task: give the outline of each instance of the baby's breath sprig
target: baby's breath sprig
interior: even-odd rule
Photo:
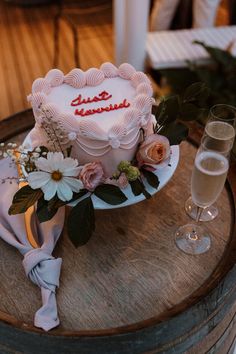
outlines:
[[[70,141],[68,134],[68,133],[57,120],[56,121],[48,109],[42,109],[41,123],[41,127],[45,132],[48,139],[47,141],[47,145],[49,146],[52,151],[62,152],[65,157],[65,155],[66,149],[69,147]]]

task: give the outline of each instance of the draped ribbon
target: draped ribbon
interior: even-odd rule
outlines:
[[[52,255],[48,254],[41,249],[33,249],[25,254],[23,261],[23,265],[26,274],[29,279],[35,284],[41,288],[43,306],[36,312],[34,321],[36,326],[42,328],[47,331],[56,326],[59,325],[59,320],[57,312],[56,298],[55,295],[56,291],[56,287],[59,287],[59,280],[62,260],[61,258],[55,259]]]
[[[39,248],[33,248],[27,237],[25,226],[24,214],[20,214],[11,216],[7,213],[14,195],[18,189],[18,182],[9,183],[6,179],[5,183],[1,183],[6,177],[17,178],[17,170],[14,164],[12,164],[10,159],[4,159],[0,161],[0,195],[1,195],[0,212],[0,236],[4,241],[18,249],[23,256],[23,267],[28,278],[41,289],[42,303],[42,307],[35,313],[34,323],[36,327],[40,327],[47,331],[59,325],[59,320],[57,312],[56,293],[56,288],[59,287],[59,280],[62,258],[55,259],[52,255],[55,245],[62,231],[64,224],[65,211],[64,207],[59,209],[56,215],[49,221],[40,224],[35,217],[35,231],[39,245]]]

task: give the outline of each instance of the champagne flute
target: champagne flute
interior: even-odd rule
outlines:
[[[223,154],[228,155],[233,146],[235,137],[236,117],[236,108],[232,106],[224,104],[217,104],[211,108],[208,119],[202,139],[201,143],[207,148],[211,150],[216,150]],[[209,221],[214,219],[218,214],[218,210],[216,206],[212,205],[203,210],[200,216],[200,221]],[[191,197],[186,200],[185,206],[185,211],[192,219],[196,220],[198,208]]]
[[[214,203],[222,192],[227,175],[229,164],[229,155],[223,154],[216,150],[208,149],[203,145],[201,145],[197,153],[194,164],[191,181],[191,193],[192,199],[197,208],[197,213],[196,224],[189,224],[179,227],[175,234],[176,243],[177,247],[186,253],[194,255],[204,253],[209,250],[211,243],[211,234],[199,225],[198,222],[204,209]]]

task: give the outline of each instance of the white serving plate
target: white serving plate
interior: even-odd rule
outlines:
[[[158,176],[160,183],[158,189],[151,187],[146,181],[144,182],[146,189],[150,195],[154,195],[164,187],[172,177],[177,167],[179,160],[179,145],[171,145],[171,153],[169,163],[169,165],[163,164],[162,163],[156,166],[157,167],[154,173]],[[95,209],[101,210],[105,210],[119,208],[129,206],[140,202],[146,199],[144,195],[142,194],[138,196],[134,196],[130,186],[129,186],[121,191],[126,195],[127,199],[124,203],[117,205],[111,205],[105,202],[94,195],[92,195],[92,199]],[[23,144],[26,148],[26,149],[30,149],[31,145],[29,134],[24,141]],[[70,206],[74,206],[78,201],[70,204]],[[85,195],[81,200],[86,197]]]

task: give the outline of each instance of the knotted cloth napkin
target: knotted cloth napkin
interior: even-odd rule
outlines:
[[[59,325],[59,320],[57,311],[56,296],[56,289],[59,285],[59,280],[62,258],[55,259],[52,255],[53,250],[58,239],[62,231],[64,223],[65,212],[64,208],[60,208],[54,218],[49,221],[40,224],[35,217],[35,232],[38,240],[39,248],[33,248],[29,242],[26,233],[24,215],[22,214],[10,216],[8,213],[14,194],[18,191],[17,170],[15,165],[10,159],[6,158],[0,161],[0,194],[1,198],[0,205],[0,237],[9,244],[17,248],[24,257],[23,262],[23,266],[26,274],[30,280],[41,288],[42,306],[35,314],[34,322],[35,326],[43,329],[47,331]],[[14,179],[10,182],[9,177]]]

